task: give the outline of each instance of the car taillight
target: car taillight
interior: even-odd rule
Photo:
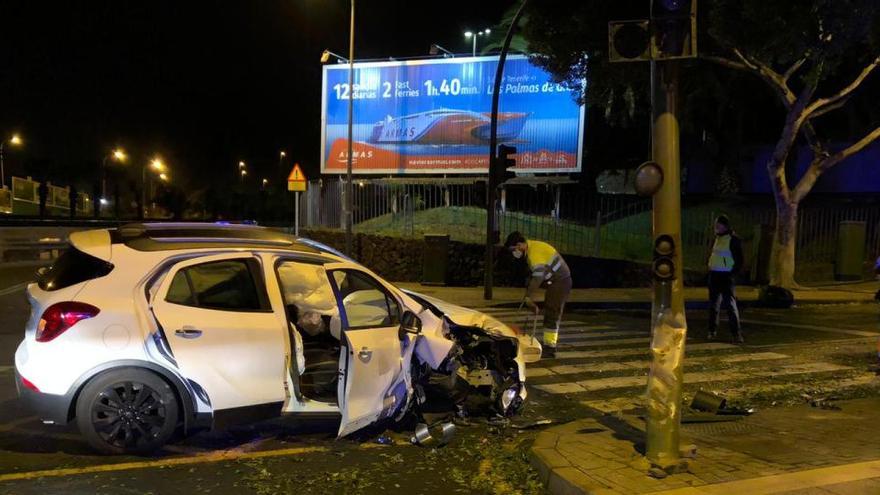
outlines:
[[[69,301],[57,303],[50,306],[44,312],[39,323],[36,334],[36,342],[49,342],[67,330],[81,320],[91,318],[97,315],[100,310],[93,306],[85,303]]]
[[[40,390],[31,382],[22,376],[20,380],[23,386],[35,392],[40,392]]]

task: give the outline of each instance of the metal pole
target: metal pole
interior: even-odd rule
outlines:
[[[473,40],[472,41],[472,56],[476,57],[476,42],[477,34],[475,31],[472,36]]]
[[[295,213],[294,211],[295,219],[295,228],[294,232],[295,236],[299,237],[299,208],[300,192],[296,190],[295,195]]]
[[[138,217],[142,219],[145,217],[146,187],[146,165],[142,166],[141,203]]]
[[[484,275],[484,299],[491,300],[493,296],[493,290],[494,251],[495,241],[494,237],[495,227],[496,189],[494,169],[498,166],[497,161],[497,118],[499,102],[499,95],[504,65],[511,41],[519,19],[528,0],[522,0],[520,7],[511,22],[499,55],[499,59],[495,75],[494,86],[492,97],[490,133],[490,148],[489,171],[487,183],[487,193],[486,212],[487,216],[486,231],[486,245]],[[476,38],[477,34],[472,34]],[[476,43],[474,39],[474,48]]]
[[[651,61],[652,87],[652,155],[663,171],[663,184],[653,198],[653,233],[655,237],[665,234],[671,236],[675,245],[673,259],[675,276],[671,281],[654,282],[652,317],[652,362],[648,377],[648,410],[646,430],[646,457],[655,465],[667,470],[675,469],[679,462],[679,432],[680,428],[684,356],[687,325],[684,305],[681,230],[679,130],[676,112],[677,108],[678,64],[670,61],[659,63]]]
[[[5,140],[0,142],[0,181],[2,181],[2,188],[6,188],[5,179],[5,173],[4,156],[3,152],[4,150]]]
[[[353,139],[353,113],[354,85],[354,56],[355,0],[351,0],[350,29],[349,52],[349,83],[347,157],[346,179],[345,190],[345,204],[344,209],[346,254],[353,257],[352,212],[352,196],[353,192],[352,183]]]

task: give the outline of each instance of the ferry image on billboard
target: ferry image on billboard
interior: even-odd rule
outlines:
[[[440,145],[476,145],[488,143],[490,139],[490,114],[463,110],[448,109],[444,108],[417,113],[395,118],[390,116],[374,125],[368,142],[379,144],[385,143],[404,144],[410,143]],[[517,139],[524,126],[529,113],[523,112],[507,112],[498,114],[497,138],[501,141]]]

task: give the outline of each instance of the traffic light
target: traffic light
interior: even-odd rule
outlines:
[[[674,279],[676,270],[674,260],[676,247],[673,237],[667,234],[662,234],[657,236],[654,242],[654,247],[652,269],[652,274],[656,281],[669,281]]]
[[[696,42],[696,0],[651,0],[651,58],[655,60],[696,57],[697,53]]]
[[[495,186],[499,186],[515,175],[511,169],[516,166],[516,160],[510,156],[517,153],[517,147],[501,144],[498,147],[496,163],[492,164],[490,172],[493,176]]]
[[[650,60],[650,35],[649,20],[629,20],[627,21],[615,21],[609,22],[609,58],[611,62],[646,61]]]

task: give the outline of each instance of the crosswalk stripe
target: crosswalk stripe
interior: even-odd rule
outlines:
[[[587,351],[557,351],[556,356],[554,360],[580,359],[589,358],[619,357],[638,355],[647,355],[650,349],[644,348],[621,348],[619,349],[614,349]],[[734,345],[716,342],[704,343],[691,344],[687,346],[688,351],[707,351],[731,349],[738,348]]]
[[[557,344],[561,347],[598,347],[614,345],[642,344],[651,342],[651,337],[639,337],[637,338],[624,338],[614,339],[594,340],[581,338],[576,340],[571,340]]]
[[[527,368],[527,378],[555,375],[577,374],[581,373],[632,370],[647,370],[650,365],[650,361],[608,362],[554,366],[547,368]],[[685,366],[712,362],[716,360],[722,363],[730,364],[748,362],[778,360],[786,359],[791,356],[772,352],[762,352],[746,354],[723,356],[706,356],[690,357],[685,360]]]
[[[741,380],[757,377],[774,377],[837,371],[851,370],[851,367],[820,362],[816,363],[797,364],[782,366],[777,369],[753,372],[724,370],[690,373],[684,373],[684,383],[689,384],[709,382]],[[553,394],[563,394],[600,391],[614,389],[640,387],[646,385],[646,375],[635,376],[615,377],[586,380],[575,382],[532,385],[533,387]]]
[[[595,338],[617,337],[632,336],[645,336],[648,332],[626,331],[611,331],[607,332],[584,330],[576,332],[560,332],[558,339],[561,341],[575,341],[584,339]]]

